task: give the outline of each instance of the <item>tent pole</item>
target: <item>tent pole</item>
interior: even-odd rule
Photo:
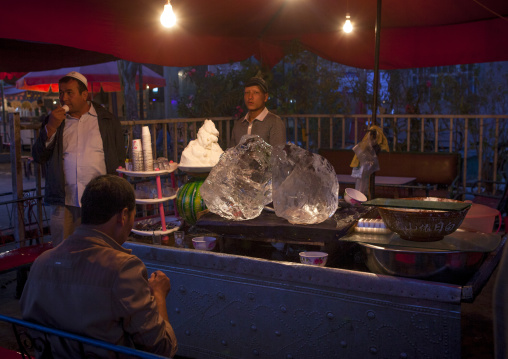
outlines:
[[[373,94],[373,98],[372,115],[369,128],[373,125],[377,125],[377,121],[376,117],[377,115],[379,87],[379,58],[380,42],[381,20],[381,16],[382,0],[377,0],[377,6],[375,30],[375,54],[374,73]],[[369,181],[369,185],[367,197],[370,200],[375,198],[375,171],[370,176]],[[373,135],[371,132],[371,136]]]
[[[380,43],[381,21],[381,16],[382,0],[377,0],[377,14],[375,28],[375,53],[374,74],[373,93],[373,97],[372,116],[370,125],[376,125],[377,121],[378,99],[379,89],[379,61]]]
[[[4,83],[4,80],[0,80],[0,85],[2,93],[2,100],[1,104],[2,110],[3,133],[3,136],[1,136],[0,140],[2,148],[3,150],[3,143],[5,140],[6,129],[7,123],[6,113],[5,104]]]
[[[138,88],[139,94],[139,98],[140,116],[140,120],[144,120],[143,95],[143,83],[142,66],[140,63],[138,68],[139,70],[139,80],[138,78],[139,84],[139,90]]]

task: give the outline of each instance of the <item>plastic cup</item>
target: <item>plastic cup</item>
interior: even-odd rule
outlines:
[[[158,234],[153,233],[152,237],[152,241],[154,245],[161,245],[161,235],[156,235]]]
[[[176,246],[180,246],[179,247],[183,246],[184,236],[185,238],[185,232],[183,231],[175,231],[174,234],[175,242]]]

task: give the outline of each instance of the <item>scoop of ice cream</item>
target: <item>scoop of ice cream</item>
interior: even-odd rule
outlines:
[[[69,108],[68,105],[63,105],[62,108],[66,111],[64,112],[69,112]]]
[[[220,157],[223,152],[218,143],[219,132],[211,120],[205,120],[203,126],[199,129],[196,140],[192,140],[183,151],[180,162],[180,166],[187,167],[211,167],[218,163]]]

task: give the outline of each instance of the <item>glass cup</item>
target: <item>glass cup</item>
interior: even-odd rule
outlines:
[[[156,235],[158,234],[153,233],[152,238],[153,244],[156,245],[161,245],[161,235]]]
[[[179,247],[183,246],[184,236],[185,238],[185,232],[183,231],[175,231],[174,233],[175,245]]]

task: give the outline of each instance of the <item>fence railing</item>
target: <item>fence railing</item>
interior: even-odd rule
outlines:
[[[391,151],[442,152],[459,152],[462,158],[461,181],[463,187],[467,187],[468,183],[483,180],[504,181],[503,174],[508,170],[508,115],[408,115],[381,114],[377,116],[378,125],[382,127]],[[371,116],[367,114],[352,114],[348,115],[330,114],[311,114],[309,115],[281,115],[286,125],[287,140],[313,152],[317,152],[319,148],[351,148],[362,139],[370,123]],[[121,122],[126,130],[126,150],[135,136],[141,136],[140,126],[149,126],[152,134],[152,152],[158,156],[163,156],[178,162],[182,152],[189,142],[194,139],[205,118],[175,118],[165,119]],[[229,117],[214,117],[213,120],[219,132],[219,143],[223,149],[231,147],[231,131],[235,121]],[[20,131],[33,131],[33,139],[36,135],[41,123],[25,125],[21,122]],[[9,133],[10,138],[21,138],[19,131],[16,135]],[[490,189],[495,192],[497,187]],[[14,115],[10,115],[11,122]]]
[[[442,152],[459,152],[462,157],[462,184],[465,188],[469,182],[480,180],[503,180],[502,173],[507,170],[508,154],[508,115],[398,115],[382,114],[377,116],[379,126],[382,127],[391,151]],[[364,114],[344,115],[311,115],[281,115],[286,126],[287,140],[315,153],[320,148],[351,148],[362,139],[368,127],[372,116]],[[123,121],[122,124],[127,127],[128,138],[133,139],[135,125],[151,126],[152,139],[161,136],[159,149],[153,140],[153,154],[158,152],[165,157],[170,157],[177,163],[182,151],[189,142],[194,139],[205,118],[186,118],[184,119],[171,119],[136,121]],[[222,149],[231,147],[230,134],[234,123],[231,118],[217,117],[212,119],[220,133],[219,139]],[[171,153],[168,153],[168,141],[170,145]],[[169,132],[171,139],[166,136]]]

